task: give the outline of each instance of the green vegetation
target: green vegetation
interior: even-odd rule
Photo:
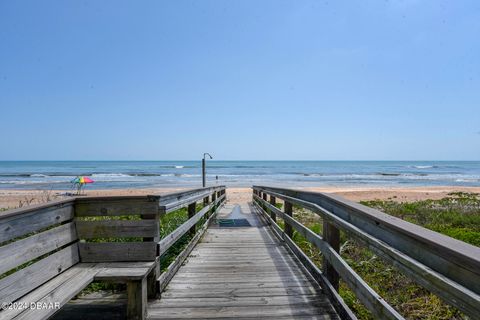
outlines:
[[[391,200],[385,201],[378,200],[360,202],[363,204],[380,210],[389,214],[449,236],[476,246],[480,246],[480,199],[478,194],[457,192],[455,193],[450,193],[449,196],[440,200],[427,200],[408,203],[399,203]]]
[[[407,319],[468,319],[460,311],[446,304],[438,297],[416,284],[392,266],[358,243],[341,232],[341,244],[340,253],[347,263],[381,296]],[[424,227],[447,235],[473,245],[480,246],[480,198],[478,194],[462,193],[451,193],[448,197],[438,200],[427,200],[408,203],[402,203],[391,200],[384,201],[380,200],[360,202],[363,204]],[[363,306],[345,284],[340,282],[340,294],[359,319],[374,319],[367,309]],[[322,218],[310,211],[294,206],[294,217],[315,232],[321,234],[323,223]],[[311,244],[298,233],[294,232],[293,239],[312,260],[321,268],[322,256],[318,249]],[[279,224],[283,229],[283,221],[279,219]]]

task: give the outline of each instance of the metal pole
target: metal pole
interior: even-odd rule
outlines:
[[[204,157],[202,160],[202,185],[205,189],[206,185],[206,170],[205,161],[206,161]]]

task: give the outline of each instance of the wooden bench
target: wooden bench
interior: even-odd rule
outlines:
[[[0,301],[4,310],[0,310],[0,319],[47,319],[93,281],[104,281],[127,284],[127,315],[129,319],[144,319],[146,315],[146,302],[148,296],[153,297],[158,293],[157,280],[159,272],[158,243],[159,237],[158,200],[148,197],[118,197],[86,198],[52,202],[45,205],[7,211],[0,215]]]

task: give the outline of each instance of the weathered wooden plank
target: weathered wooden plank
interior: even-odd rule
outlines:
[[[188,206],[189,204],[194,203],[198,201],[211,194],[211,191],[205,191],[183,198],[167,203],[163,204],[163,202],[160,206],[160,210],[161,214],[169,213],[174,211]]]
[[[284,264],[271,267],[271,265],[240,265],[235,264],[233,258],[231,266],[208,266],[208,272],[228,273],[253,272],[259,271],[260,272],[267,270],[271,270],[276,272],[283,271],[297,271],[296,265],[292,266]],[[207,268],[200,265],[192,265],[188,264],[182,269],[186,272],[198,272]]]
[[[194,258],[193,259],[189,258],[188,263],[190,267],[218,268],[227,267],[233,264],[238,268],[251,267],[259,267],[263,268],[274,267],[272,268],[279,267],[297,266],[294,260],[288,262],[279,259],[274,261],[270,260],[263,260],[253,259],[249,261],[245,260],[239,260],[234,256],[230,256],[230,261],[226,261],[218,262],[206,260],[198,260]]]
[[[209,307],[199,308],[169,308],[168,313],[163,312],[162,308],[149,308],[149,319],[179,319],[183,318],[194,319],[206,319],[229,318],[247,317],[260,318],[267,316],[269,317],[273,316],[277,317],[282,316],[289,316],[291,317],[311,315],[311,316],[324,315],[326,319],[336,319],[336,317],[328,307],[328,303],[319,303],[316,305],[295,305],[291,306],[287,305],[281,306],[255,306],[255,308],[248,306],[237,307],[233,306],[228,308]]]
[[[157,249],[157,244],[153,242],[110,242],[108,243],[79,243],[80,258],[82,262],[105,262],[149,261],[155,261]]]
[[[171,212],[187,206],[191,203],[196,202],[205,198],[208,196],[212,195],[212,201],[215,200],[214,196],[217,190],[222,190],[226,187],[222,186],[217,187],[212,187],[193,190],[186,192],[182,192],[169,195],[160,196],[160,204],[159,209],[161,214],[163,214]]]
[[[260,255],[250,256],[246,254],[240,255],[241,254],[222,255],[218,255],[210,257],[206,254],[204,255],[189,256],[189,263],[198,263],[223,264],[230,264],[233,258],[236,263],[246,263],[250,264],[261,263],[295,263],[295,261],[292,257],[288,256],[282,256]]]
[[[79,217],[92,216],[118,216],[141,215],[145,215],[158,214],[158,203],[155,198],[149,197],[97,197],[93,198],[80,198],[75,201],[75,216]]]
[[[233,290],[228,288],[224,289],[219,288],[215,289],[211,289],[206,292],[187,289],[177,289],[174,291],[167,290],[162,293],[162,297],[169,298],[179,298],[202,297],[208,296],[209,297],[225,297],[229,296],[232,297],[275,296],[282,296],[309,295],[318,293],[318,291],[311,287],[284,287],[282,288],[240,288]]]
[[[128,262],[107,262],[97,263],[96,266],[97,270],[99,268],[147,268],[151,269],[154,267],[155,261],[132,261]]]
[[[216,307],[248,306],[252,307],[268,305],[269,306],[280,306],[302,304],[306,304],[320,302],[327,302],[328,300],[325,296],[311,295],[302,295],[300,296],[284,296],[262,297],[225,297],[215,298],[211,297],[195,298],[174,298],[170,299],[165,297],[160,300],[155,301],[148,305],[151,308],[156,308],[185,307],[189,308],[200,307],[211,307],[218,306]]]
[[[69,280],[83,277],[83,274],[87,273],[93,281],[94,270],[90,269],[96,264],[77,264],[48,281],[31,292],[30,292],[17,300],[18,305],[28,305],[33,302],[37,302],[51,293],[56,291],[59,287],[64,286],[70,287]],[[28,308],[27,310],[19,308],[16,309],[12,308],[0,312],[0,319],[13,319],[20,314],[24,312],[28,312]],[[38,319],[35,317],[30,317],[30,319]]]
[[[158,226],[155,222],[155,220],[103,220],[99,221],[76,221],[76,226],[79,239],[104,238],[111,238],[118,237],[116,238],[129,237],[155,237],[158,233]]]
[[[202,291],[207,294],[209,290],[226,289],[241,289],[264,288],[279,288],[302,287],[312,287],[312,282],[308,280],[295,281],[291,281],[261,282],[263,281],[254,282],[248,281],[241,283],[236,282],[236,283],[226,281],[213,283],[213,282],[194,283],[176,282],[173,280],[169,283],[168,288],[170,290],[175,290],[177,289],[184,290],[188,289],[194,291]]]
[[[10,243],[7,245],[0,247],[0,274],[10,270],[27,262],[48,253],[77,240],[74,222],[68,223],[17,241]]]
[[[77,244],[73,244],[51,255],[0,280],[0,301],[5,302],[11,302],[22,296],[32,290],[79,262],[78,251]]]
[[[113,268],[103,268],[95,274],[95,281],[108,281],[118,283],[125,283],[129,281],[140,280],[146,277],[151,270],[151,268],[147,268],[143,267],[144,268],[134,267],[128,268],[124,267],[120,268]]]
[[[56,302],[61,306],[65,305],[70,300],[83,289],[91,283],[93,279],[94,272],[92,268],[82,268],[74,277],[68,278],[64,278],[64,282],[59,286],[40,299],[35,302],[40,305],[48,306],[49,305],[54,306]],[[28,309],[15,318],[15,320],[28,320],[32,319],[45,320],[54,314],[59,309],[42,308],[40,309]]]
[[[60,201],[49,205],[37,206],[30,208],[19,210],[21,209],[12,210],[14,212],[4,216],[0,217],[0,243],[19,237],[21,237],[28,234],[72,219],[73,217],[73,201]]]
[[[246,275],[230,275],[223,274],[217,276],[207,277],[202,277],[201,274],[191,274],[185,275],[180,270],[175,276],[173,281],[180,283],[180,282],[185,283],[216,283],[220,282],[239,283],[249,282],[250,283],[275,282],[282,282],[286,283],[298,281],[311,281],[308,277],[302,274],[297,274],[286,277],[273,273],[268,275],[263,274],[257,275],[258,274]]]
[[[183,198],[186,198],[198,193],[207,192],[212,193],[216,190],[220,190],[225,189],[225,185],[220,185],[222,186],[217,186],[201,188],[193,189],[185,191],[181,191],[165,194],[163,194],[157,195],[158,199],[159,199],[160,205],[165,205],[166,203],[179,201]]]

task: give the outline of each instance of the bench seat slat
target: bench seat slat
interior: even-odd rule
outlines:
[[[134,280],[140,280],[146,277],[151,269],[143,267],[141,268],[129,268],[123,267],[125,268],[106,268],[98,271],[95,276],[95,281],[109,281],[117,283],[120,282],[126,282]]]
[[[0,247],[0,274],[1,274],[36,258],[48,253],[77,240],[74,223],[70,222],[70,223],[65,224],[34,235],[30,237],[13,242],[5,246]]]
[[[92,274],[92,281],[94,274],[91,269],[95,264],[91,264],[78,264],[70,268],[61,274],[53,278],[33,291],[25,295],[16,301],[17,303],[22,304],[28,304],[32,302],[36,302],[40,300],[59,287],[65,284],[68,279],[74,279],[82,273],[88,270],[88,272]],[[27,310],[15,309],[7,309],[0,313],[0,319],[13,319],[20,314]]]
[[[30,265],[0,280],[0,301],[5,302],[12,302],[46,282],[79,262],[78,248],[76,243]]]
[[[49,283],[45,284],[37,290],[41,289],[43,286],[48,293],[42,296],[38,294],[39,299],[35,300],[38,303],[45,305],[59,303],[60,307],[64,305],[83,289],[89,285],[93,281],[96,271],[94,267],[88,264],[78,264],[72,268],[74,272],[76,272],[74,276],[68,278],[61,275],[51,280],[53,281],[60,277],[63,281],[59,286],[54,287]],[[17,320],[46,320],[60,309],[30,309],[26,310],[13,319]]]

